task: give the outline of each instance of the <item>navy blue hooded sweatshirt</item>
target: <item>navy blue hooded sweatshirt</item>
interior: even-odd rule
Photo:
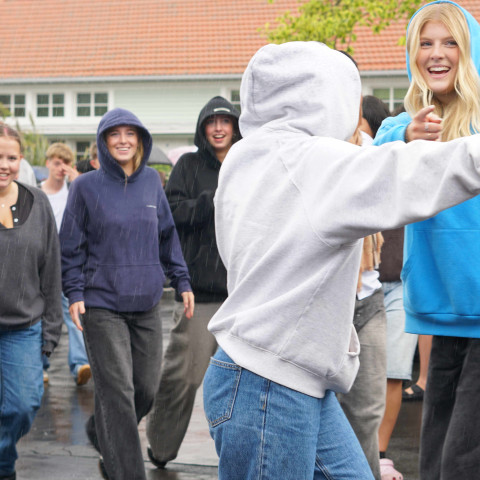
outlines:
[[[157,304],[161,297],[166,273],[171,280],[171,285],[180,293],[191,291],[190,280],[169,206],[157,172],[146,166],[152,147],[152,137],[136,116],[129,111],[117,108],[105,114],[100,122],[97,133],[98,155],[101,169],[80,175],[71,185],[60,233],[62,256],[62,270],[63,290],[70,303],[84,301],[86,307],[95,307],[124,312],[147,311]],[[143,144],[144,153],[140,167],[128,178],[121,167],[109,152],[104,138],[106,131],[113,127],[127,125],[136,127]]]

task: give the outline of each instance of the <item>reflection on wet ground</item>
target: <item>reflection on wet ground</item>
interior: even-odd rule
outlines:
[[[60,344],[51,360],[49,372],[50,381],[46,388],[41,407],[30,433],[18,443],[17,480],[97,480],[101,478],[98,469],[98,456],[87,440],[84,427],[87,419],[93,411],[93,396],[94,386],[92,381],[81,387],[77,387],[70,375],[67,363],[68,337],[65,331]],[[139,425],[148,480],[214,480],[218,479],[217,456],[203,415],[201,389],[195,403],[194,411],[190,426],[178,457],[174,462],[169,463],[166,470],[156,469],[148,460],[146,452],[145,420]],[[418,480],[418,451],[421,414],[421,402],[404,403],[388,453],[395,463],[396,468],[403,473],[405,480]],[[168,294],[162,301],[164,341],[165,348],[171,324],[173,301],[172,296]]]

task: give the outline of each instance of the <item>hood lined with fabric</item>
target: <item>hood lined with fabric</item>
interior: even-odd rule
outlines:
[[[455,2],[448,0],[438,0],[427,4],[417,10],[410,20],[407,29],[407,38],[411,23],[417,14],[426,7],[430,7],[436,4],[447,3],[451,4],[460,9],[465,16],[470,34],[470,51],[472,60],[477,71],[480,75],[480,26],[476,19],[466,10]],[[409,81],[412,81],[412,76],[410,66],[410,57],[408,51],[406,51],[406,64]]]
[[[202,109],[199,114],[197,122],[194,140],[194,144],[198,147],[198,153],[212,166],[217,169],[219,169],[221,165],[212,146],[208,141],[205,134],[205,125],[204,123],[207,118],[217,115],[227,115],[234,118],[233,127],[233,133],[232,144],[241,139],[238,123],[240,113],[231,103],[221,96],[216,96],[211,99]]]
[[[138,118],[130,111],[120,108],[115,108],[104,115],[99,124],[97,131],[97,136],[98,158],[102,169],[110,176],[124,182],[133,182],[144,168],[150,156],[153,144],[151,135]],[[118,162],[113,158],[108,149],[105,139],[105,135],[107,131],[114,127],[120,126],[134,126],[138,131],[139,135],[139,139],[143,144],[144,153],[140,165],[128,178]]]

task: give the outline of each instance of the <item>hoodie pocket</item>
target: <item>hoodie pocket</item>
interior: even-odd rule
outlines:
[[[465,316],[480,315],[480,277],[478,273],[480,269],[480,230],[445,230],[423,230],[415,231],[412,244],[402,272],[402,279],[404,283],[404,303],[407,310],[421,314],[451,314]]]
[[[209,367],[206,373],[203,386],[205,414],[210,427],[214,427],[230,419],[233,411],[236,396],[241,375],[241,367],[233,363],[226,362],[211,358]]]
[[[359,368],[359,364],[360,344],[356,330],[353,324],[352,324],[348,351],[345,354],[337,372],[333,375],[328,376],[328,384],[327,388],[340,393],[346,393],[350,390],[352,386]]]
[[[163,286],[164,280],[164,275],[160,264],[155,264],[151,265],[98,265],[96,271],[87,284],[87,288],[96,289],[100,295],[114,302],[116,307],[121,311],[143,311],[152,307],[155,302],[159,299]]]

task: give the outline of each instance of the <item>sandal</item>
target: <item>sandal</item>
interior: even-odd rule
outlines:
[[[402,392],[402,401],[422,401],[424,396],[424,389],[423,389],[416,384],[412,384],[410,387],[414,393],[410,394],[404,390]]]
[[[403,480],[403,475],[394,468],[394,464],[392,460],[383,457],[380,461],[380,466],[381,480]]]

